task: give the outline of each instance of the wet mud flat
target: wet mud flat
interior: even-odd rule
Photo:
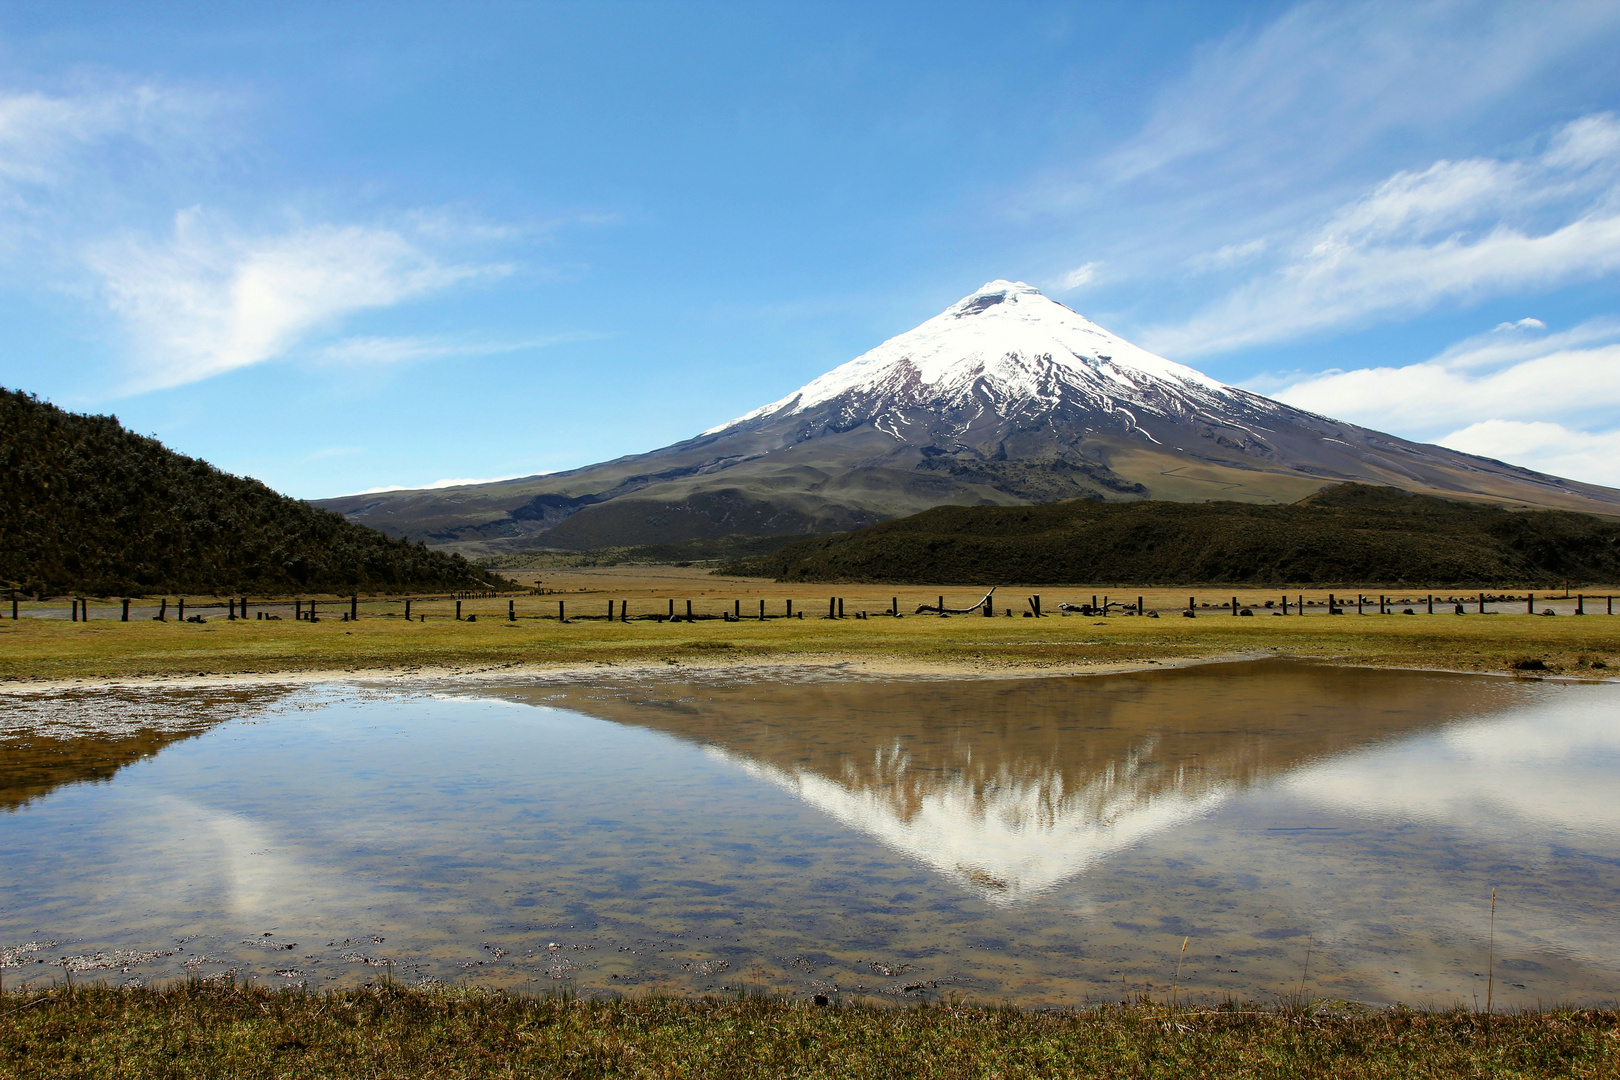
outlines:
[[[1602,1004],[1620,996],[1620,934],[1608,913],[1620,893],[1620,687],[1264,662],[1080,678],[944,680],[696,678],[308,686],[88,691],[5,700],[0,731],[0,851],[16,885],[0,901],[6,985],[88,980],[149,985],[184,977],[312,988],[378,984],[564,988],[589,995],[762,991],[832,1000],[981,1000],[1042,1007],[1172,994],[1182,1001],[1269,1000],[1301,995],[1440,1006],[1486,1000],[1490,889],[1497,888],[1493,1005]]]

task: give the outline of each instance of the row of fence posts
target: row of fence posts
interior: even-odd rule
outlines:
[[[294,621],[319,622],[315,601],[294,599]],[[228,599],[228,620],[248,618],[250,601],[245,597]],[[617,603],[619,622],[629,622],[629,600],[607,600],[607,619],[614,622]],[[69,621],[89,621],[89,599],[72,598]],[[1082,615],[1108,614],[1113,602],[1106,595],[1099,606],[1097,594],[1093,594],[1090,608],[1082,611]],[[845,619],[844,597],[829,597],[828,619]],[[1044,617],[1039,593],[1026,598],[1031,617]],[[1328,593],[1327,608],[1330,616],[1346,613],[1336,594]],[[1385,594],[1377,595],[1378,614],[1392,614],[1394,601]],[[1238,596],[1231,596],[1230,609],[1232,615],[1252,614],[1252,608],[1240,605]],[[350,599],[346,621],[358,621],[358,597],[355,593]],[[1189,596],[1183,616],[1194,617],[1198,608],[1196,596]],[[129,622],[131,598],[121,599],[120,621]],[[1358,593],[1355,601],[1357,614],[1365,614],[1365,607],[1373,601]],[[168,599],[162,597],[155,621],[167,621]],[[11,596],[11,619],[19,619],[19,597],[14,589]],[[1298,615],[1306,614],[1307,601],[1301,593],[1293,603]],[[994,617],[992,599],[988,595],[981,604],[984,617]],[[1576,594],[1576,615],[1586,615],[1585,594]],[[558,622],[568,623],[565,600],[558,600]],[[1536,614],[1534,592],[1526,595],[1526,614]],[[886,615],[903,618],[896,595]],[[1477,612],[1484,615],[1488,594],[1477,593]],[[177,598],[177,621],[185,621],[185,598]],[[668,599],[667,621],[676,621],[676,600]],[[733,600],[732,621],[742,621],[740,600]],[[1291,598],[1286,593],[1281,596],[1281,614],[1288,616]],[[508,599],[508,621],[517,622],[515,600]],[[685,600],[685,620],[695,621],[692,600]],[[1146,615],[1144,596],[1136,597],[1135,614]],[[757,619],[767,621],[766,600],[760,599]],[[455,599],[455,619],[463,622],[462,598]],[[785,600],[785,618],[794,619],[793,600]],[[1613,615],[1614,595],[1604,596],[1607,615]],[[1427,614],[1434,614],[1435,595],[1426,594]],[[412,619],[412,599],[404,600],[404,619]],[[945,614],[944,595],[938,595],[936,613]],[[1455,614],[1464,614],[1464,603],[1453,600]],[[494,597],[495,593],[473,594],[467,598]],[[261,610],[257,616],[262,620],[268,616]],[[1005,613],[1010,617],[1014,613],[1009,607]],[[855,617],[865,618],[864,610]]]

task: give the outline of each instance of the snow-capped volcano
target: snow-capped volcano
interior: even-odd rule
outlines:
[[[1143,350],[1020,282],[995,280],[923,323],[765,406],[671,446],[570,472],[460,488],[354,496],[320,503],[365,524],[475,552],[537,546],[572,548],[844,530],[946,504],[1026,504],[1070,498],[1291,502],[1338,481],[1355,481],[1482,501],[1620,514],[1620,491],[1571,481],[1338,422],[1219,382],[1200,372]]]
[[[708,436],[758,420],[772,420],[805,412],[845,395],[879,409],[873,423],[883,423],[882,409],[932,404],[946,409],[969,407],[980,390],[1005,409],[1018,410],[1078,395],[1105,409],[1127,400],[1151,408],[1152,399],[1165,393],[1203,397],[1231,394],[1233,390],[1199,371],[1157,356],[1113,334],[1023,282],[995,280],[919,326],[830,371],[783,398],[702,433]]]

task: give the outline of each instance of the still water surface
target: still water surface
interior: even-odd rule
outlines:
[[[725,680],[398,686],[257,687],[236,690],[102,691],[0,697],[0,935],[8,984],[60,980],[64,967],[118,984],[230,973],[272,985],[345,986],[392,974],[401,981],[603,992],[738,990],[1071,1004],[1170,990],[1185,939],[1180,995],[1200,1001],[1298,994],[1443,1005],[1484,999],[1490,890],[1497,887],[1495,998],[1500,1006],[1620,998],[1620,687],[1265,662],[1085,678],[952,681]]]

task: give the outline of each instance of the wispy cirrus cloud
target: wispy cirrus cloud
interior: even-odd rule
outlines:
[[[1295,244],[1282,266],[1266,269],[1180,324],[1152,328],[1141,336],[1146,346],[1173,357],[1193,357],[1280,341],[1380,318],[1413,315],[1449,301],[1467,301],[1510,292],[1534,291],[1606,275],[1620,269],[1620,121],[1608,113],[1583,118],[1554,131],[1542,152],[1515,159],[1478,158],[1437,162],[1420,171],[1401,171],[1335,212],[1314,232]]]
[[[176,214],[172,235],[159,240],[131,236],[90,246],[85,262],[102,280],[107,303],[125,322],[133,339],[135,371],[128,390],[137,391],[176,386],[281,357],[312,334],[338,326],[344,317],[370,309],[385,308],[440,293],[466,282],[508,274],[507,264],[449,260],[401,230],[387,227],[331,224],[296,225],[275,233],[245,233],[196,208]]]
[[[572,332],[513,341],[461,341],[435,337],[391,337],[365,336],[349,337],[318,348],[311,355],[316,362],[349,365],[386,365],[445,359],[498,355],[544,348],[568,342],[599,339],[605,335],[588,332]]]

